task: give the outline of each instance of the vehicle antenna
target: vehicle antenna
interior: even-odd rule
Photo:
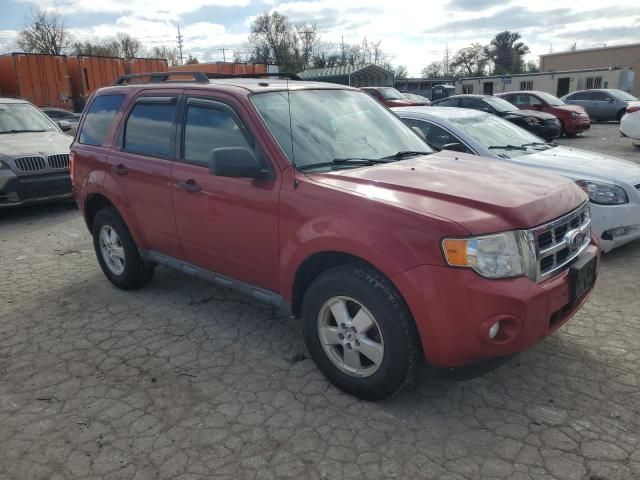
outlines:
[[[296,167],[293,135],[292,120],[291,105],[290,98],[289,79],[287,78],[286,80],[287,96],[289,115],[290,130],[291,152],[291,160],[293,168],[293,186],[295,190],[298,185],[296,173],[297,168]]]

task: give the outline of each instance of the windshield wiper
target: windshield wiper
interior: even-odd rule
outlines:
[[[307,170],[315,168],[329,167],[346,165],[361,166],[367,166],[377,164],[385,163],[389,163],[389,160],[381,159],[357,158],[336,158],[329,162],[321,162],[304,165],[297,166],[298,170]]]
[[[44,132],[47,130],[30,130],[26,129],[22,130],[12,129],[13,130],[0,131],[0,134],[8,134],[23,133],[40,132]]]
[[[513,145],[493,145],[486,148],[491,149],[512,150],[526,150],[526,147]]]
[[[531,143],[526,143],[521,145],[522,147],[533,146],[549,146],[551,145],[547,142],[529,142]]]
[[[405,157],[421,155],[428,155],[434,152],[418,151],[413,151],[408,150],[404,151],[400,151],[395,154],[385,157],[379,160],[388,159],[401,159]]]

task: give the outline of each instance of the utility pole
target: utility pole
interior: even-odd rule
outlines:
[[[222,48],[221,51],[222,49],[223,57],[223,62],[227,63],[226,62],[226,56],[225,52],[226,48]]]
[[[183,38],[181,34],[179,24],[178,26],[178,30],[177,41],[179,52],[180,60],[180,64],[184,66],[183,53]]]

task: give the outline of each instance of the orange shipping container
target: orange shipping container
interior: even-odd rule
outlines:
[[[0,89],[3,95],[19,97],[29,101],[39,107],[51,107],[72,109],[72,94],[65,56],[15,53],[0,56]]]
[[[168,63],[166,59],[150,58],[134,58],[130,59],[126,59],[124,62],[125,74],[138,74],[158,72],[164,72],[168,71]]]
[[[74,107],[77,112],[81,111],[92,93],[99,88],[111,85],[121,76],[124,75],[124,61],[122,58],[91,56],[68,56],[67,62],[70,78]]]
[[[207,73],[217,73],[230,75],[233,74],[250,74],[267,73],[269,67],[265,64],[237,63],[231,62],[217,62],[213,63],[205,63],[176,66],[170,66],[168,71],[201,71]]]

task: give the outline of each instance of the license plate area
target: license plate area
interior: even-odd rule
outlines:
[[[569,272],[571,301],[575,301],[579,299],[589,290],[594,286],[596,278],[597,268],[597,256],[592,254],[585,255],[572,265]]]

